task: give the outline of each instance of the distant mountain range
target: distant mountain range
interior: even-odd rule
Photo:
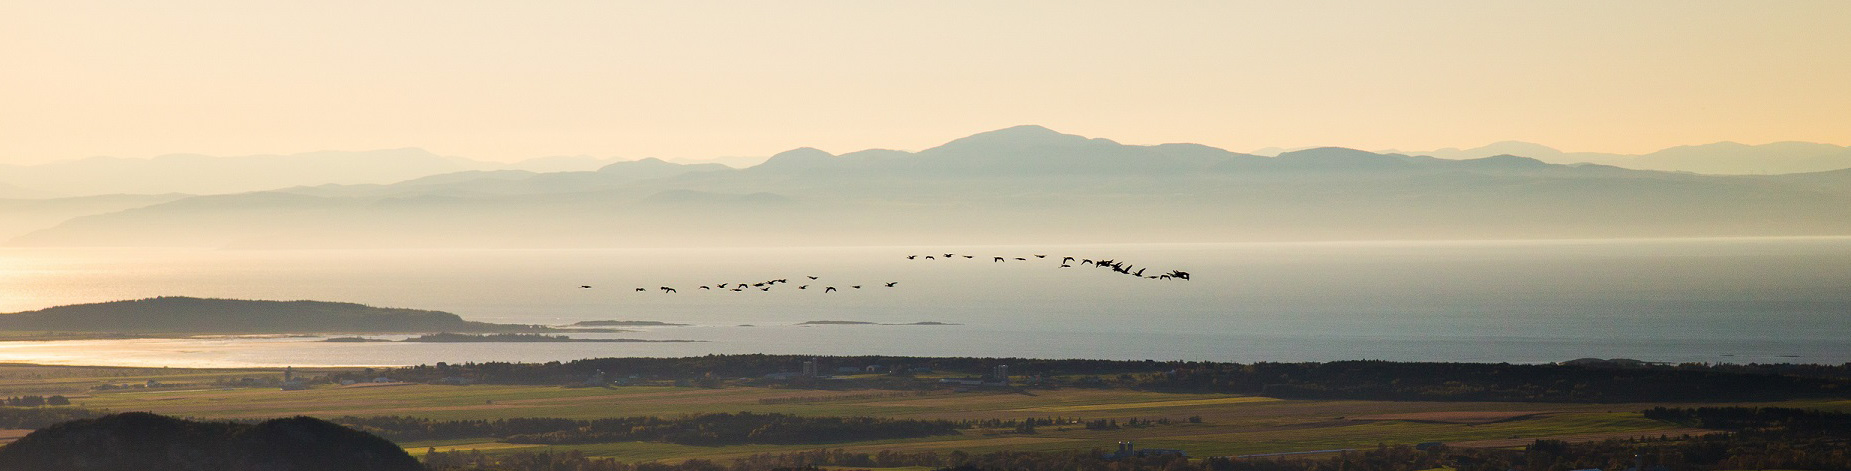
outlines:
[[[1034,243],[1273,240],[1851,235],[1851,170],[1768,176],[1726,176],[1629,169],[1601,164],[1559,164],[1513,154],[1457,159],[1333,148],[1303,149],[1266,157],[1193,144],[1133,145],[1060,133],[1038,126],[1020,126],[963,137],[919,152],[874,149],[837,155],[808,147],[786,151],[750,168],[677,164],[652,159],[614,163],[592,171],[542,172],[512,170],[455,172],[383,184],[318,185],[246,193],[185,197],[78,217],[11,239],[13,245],[311,247],[467,246],[474,247],[692,245]]]
[[[1826,171],[1851,168],[1851,146],[1798,142],[1781,142],[1758,145],[1724,142],[1702,145],[1672,147],[1651,153],[1638,155],[1585,152],[1564,152],[1540,144],[1512,141],[1507,141],[1469,149],[1451,148],[1413,153],[1448,159],[1469,159],[1500,155],[1517,155],[1534,158],[1544,162],[1565,164],[1591,163],[1635,169],[1669,171],[1724,175],[1769,175]]]
[[[355,152],[327,151],[294,154],[218,157],[193,154],[174,154],[145,159],[98,157],[37,165],[0,165],[0,198],[31,198],[126,194],[163,194],[168,193],[217,194],[269,190],[299,185],[389,183],[439,174],[475,170],[523,170],[537,173],[593,169],[618,161],[584,156],[543,157],[512,164],[484,162],[457,157],[441,156],[421,149],[406,148]]]
[[[514,163],[488,162],[435,154],[419,148],[403,148],[366,151],[324,151],[293,154],[220,157],[192,154],[173,154],[144,159],[100,157],[35,165],[0,165],[0,199],[26,199],[121,194],[220,194],[272,190],[300,186],[374,184],[383,185],[423,178],[466,179],[498,174],[503,180],[519,179],[532,174],[586,172],[627,161],[582,155],[541,157]],[[1725,175],[1764,175],[1815,172],[1851,168],[1851,147],[1792,141],[1750,146],[1731,142],[1675,147],[1640,155],[1587,152],[1564,152],[1541,144],[1507,141],[1469,149],[1450,148],[1427,151],[1383,151],[1379,153],[1466,160],[1505,155],[1521,156],[1556,164],[1591,163],[1633,169]],[[1196,144],[1139,146],[1147,156],[1115,164],[1169,166],[1224,158],[1235,153]],[[1045,140],[1023,148],[1014,163],[1035,171],[1047,171],[1046,158],[1118,145],[1110,140],[1074,138]],[[997,140],[1010,134],[982,133],[929,150],[946,158],[934,159],[934,165],[955,166],[972,152],[1006,151],[1010,143]],[[721,167],[746,168],[769,162],[763,157],[719,157],[699,161],[685,160],[680,163],[706,163],[699,168]],[[841,155],[849,160],[874,161],[909,153],[889,150],[869,150]],[[800,168],[806,159],[798,152],[769,168]],[[1275,156],[1288,151],[1274,148],[1255,152],[1256,156]]]

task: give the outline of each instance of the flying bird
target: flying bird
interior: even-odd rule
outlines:
[[[580,288],[583,289],[587,289],[592,288],[592,286],[588,285],[581,285]]]
[[[831,286],[832,287],[826,287],[825,292],[825,293],[837,291],[835,287]]]
[[[896,282],[889,282],[884,285],[887,287],[893,287],[898,283]]]

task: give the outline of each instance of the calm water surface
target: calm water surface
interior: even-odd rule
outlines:
[[[605,319],[652,320],[692,324],[582,337],[704,340],[698,343],[450,344],[323,343],[317,338],[236,338],[34,342],[0,342],[0,361],[147,366],[387,365],[476,361],[545,361],[607,356],[670,356],[728,353],[872,354],[1288,361],[1359,359],[1540,362],[1586,357],[1624,357],[1655,361],[1843,363],[1851,360],[1851,238],[936,247],[887,247],[580,250],[284,251],[101,249],[0,249],[0,313],[59,305],[169,295],[255,299],[310,299],[441,310],[489,322],[556,324]],[[1059,256],[1117,259],[1156,271],[1191,271],[1194,281],[1146,281],[1087,267],[1059,268]],[[699,285],[790,279],[770,292],[700,291]],[[949,326],[796,326],[810,320],[957,323]],[[974,259],[906,260],[906,254],[976,254]]]

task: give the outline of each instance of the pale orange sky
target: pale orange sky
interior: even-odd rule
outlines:
[[[1797,140],[1851,145],[1851,1],[1252,2],[875,2],[353,1],[263,2],[165,0],[0,2],[0,163],[32,163],[101,155],[136,157],[185,152],[225,155],[412,147],[490,161],[553,155],[689,158],[769,154],[805,145],[840,153],[872,147],[919,149],[975,132],[1026,123],[1129,143],[1196,142],[1242,151],[1268,146],[1331,145],[1418,150],[1524,139],[1574,151],[1645,152],[1672,145]]]

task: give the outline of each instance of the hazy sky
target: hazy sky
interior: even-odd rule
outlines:
[[[843,152],[872,147],[918,149],[978,131],[1028,123],[1131,143],[1196,142],[1243,151],[1265,146],[1339,145],[1363,148],[1423,149],[1525,139],[1569,150],[1643,152],[1680,144],[1801,140],[1851,145],[1851,1],[1699,1],[1235,2],[933,1],[929,2],[461,1],[0,1],[0,163],[31,163],[99,155],[142,157],[183,151],[221,155],[409,147],[493,161],[566,154],[678,158],[768,154],[802,145]]]

